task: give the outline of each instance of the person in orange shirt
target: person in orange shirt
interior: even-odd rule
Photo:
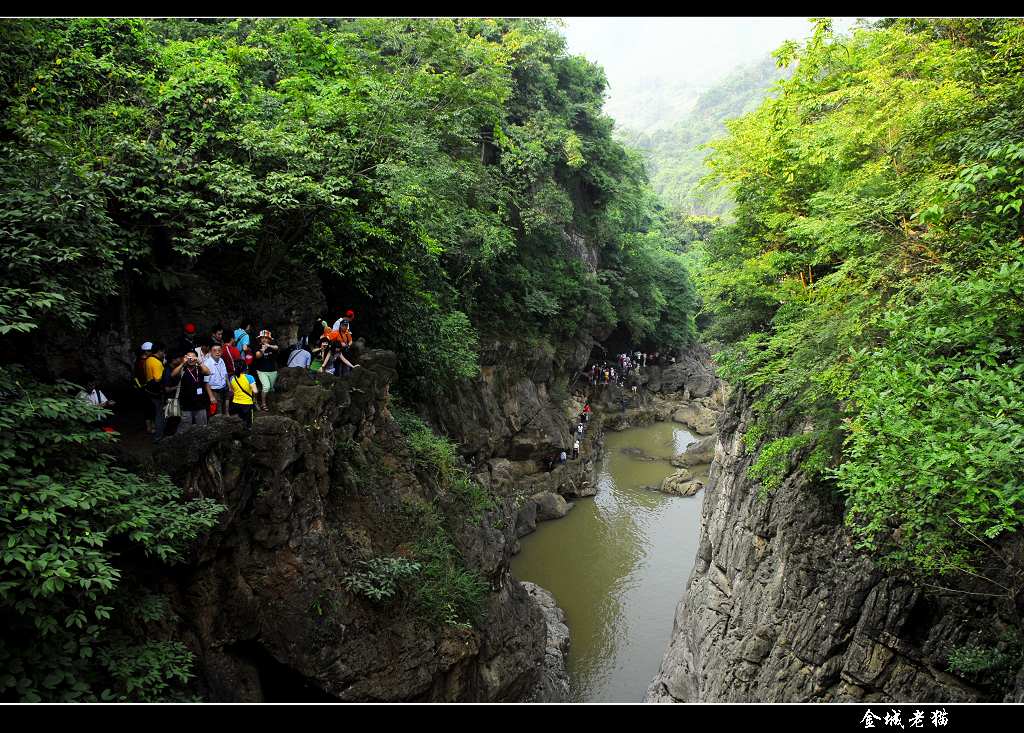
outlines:
[[[337,343],[347,349],[352,343],[352,336],[349,327],[349,322],[345,319],[339,320],[339,329],[332,328],[326,321],[321,319],[321,323],[324,327],[323,336],[329,340]]]

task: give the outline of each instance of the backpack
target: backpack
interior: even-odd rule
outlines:
[[[137,359],[132,384],[133,387],[148,397],[162,397],[163,395],[159,380],[148,380],[146,374],[146,362],[153,356]]]

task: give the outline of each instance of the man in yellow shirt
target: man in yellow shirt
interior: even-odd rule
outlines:
[[[144,380],[143,390],[151,402],[153,410],[153,421],[147,420],[147,430],[150,425],[155,425],[153,435],[154,444],[164,437],[165,424],[164,407],[164,397],[162,385],[164,370],[163,360],[165,353],[164,346],[147,341],[141,345]]]

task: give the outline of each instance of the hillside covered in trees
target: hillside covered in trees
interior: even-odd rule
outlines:
[[[627,123],[617,134],[625,144],[643,153],[652,186],[667,206],[685,215],[718,216],[731,210],[733,203],[729,192],[700,182],[709,174],[705,162],[709,152],[706,144],[726,134],[725,122],[755,109],[771,92],[772,84],[790,73],[784,68],[778,68],[774,60],[767,57],[759,63],[741,67],[713,85],[698,97],[692,109],[672,116],[671,123],[660,129],[640,131],[631,128]]]
[[[885,566],[949,585],[981,574],[990,594],[1020,604],[1020,565],[1003,543],[1013,540],[1024,522],[1024,478],[1020,472],[1024,438],[1024,229],[1024,23],[1017,19],[897,20],[834,36],[825,20],[806,44],[788,43],[776,55],[795,69],[777,96],[729,126],[731,136],[715,145],[709,164],[736,196],[735,222],[710,237],[702,282],[712,322],[711,335],[728,345],[720,359],[726,377],[753,393],[757,425],[748,426],[747,445],[759,453],[750,473],[771,493],[794,468],[845,498],[847,522],[861,548],[872,551]]]
[[[189,674],[191,655],[181,643],[153,631],[168,614],[164,599],[142,586],[142,576],[183,557],[190,542],[215,523],[219,508],[208,499],[184,502],[164,477],[118,466],[111,448],[118,436],[89,427],[103,412],[73,396],[77,387],[60,380],[92,373],[110,352],[131,352],[154,331],[179,329],[191,295],[210,292],[225,312],[267,318],[263,305],[286,301],[319,316],[323,303],[355,305],[368,343],[398,353],[399,390],[411,401],[433,399],[451,384],[478,375],[477,346],[485,336],[507,337],[550,351],[577,334],[603,338],[616,328],[654,349],[668,350],[694,340],[696,300],[671,230],[663,223],[639,161],[611,138],[612,121],[601,113],[605,80],[599,67],[565,52],[564,39],[543,20],[202,20],[73,19],[4,21],[0,26],[0,182],[0,483],[0,523],[5,541],[0,569],[0,669],[0,700],[164,699],[178,695]],[[99,331],[124,336],[97,344]]]

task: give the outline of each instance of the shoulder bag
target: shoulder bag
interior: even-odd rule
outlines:
[[[164,412],[165,418],[181,417],[180,403],[179,399],[181,387],[181,382],[180,379],[173,398],[166,401],[164,408]]]

